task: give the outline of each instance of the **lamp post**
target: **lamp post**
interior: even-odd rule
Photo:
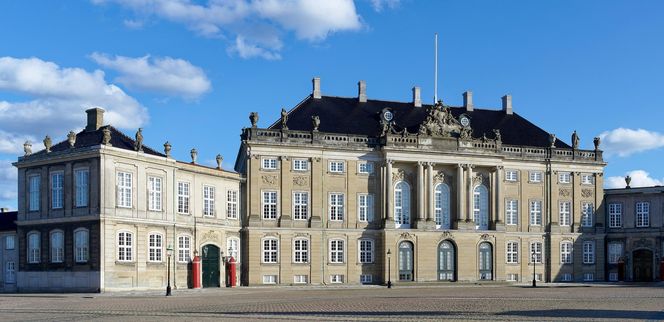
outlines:
[[[389,248],[387,252],[388,262],[388,275],[387,288],[391,288],[392,287],[391,276],[391,251]]]
[[[170,262],[173,250],[173,249],[172,245],[168,245],[166,250],[167,250],[168,265],[167,270],[167,278],[168,282],[166,290],[166,296],[171,296],[171,292],[170,275]]]
[[[533,270],[533,276],[532,285],[535,289],[536,285],[536,253],[534,249],[533,250],[532,254]]]

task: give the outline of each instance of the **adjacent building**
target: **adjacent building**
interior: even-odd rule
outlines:
[[[25,155],[14,164],[18,169],[18,205],[17,228],[19,259],[17,263],[18,291],[93,291],[164,288],[168,281],[168,263],[171,262],[171,284],[175,287],[189,287],[192,283],[191,259],[200,253],[203,263],[203,283],[207,286],[219,286],[225,283],[222,257],[232,257],[241,263],[240,250],[241,206],[240,177],[237,173],[221,170],[221,155],[216,168],[196,164],[197,150],[191,149],[192,162],[179,162],[170,156],[171,145],[166,141],[163,153],[144,145],[141,128],[133,139],[109,125],[103,125],[103,109],[95,108],[87,111],[88,126],[79,133],[70,132],[65,141],[53,145],[49,136],[44,139],[45,149],[33,154],[30,143],[25,144]]]
[[[250,115],[251,127],[244,129],[235,169],[246,178],[246,224],[243,230],[244,283],[249,285],[266,284],[319,284],[498,280],[503,281],[596,281],[605,279],[605,221],[602,200],[604,163],[597,138],[593,150],[582,150],[575,132],[570,146],[514,112],[509,94],[502,98],[502,110],[483,109],[474,106],[471,92],[464,93],[464,106],[452,107],[439,102],[433,105],[422,104],[419,87],[413,88],[412,102],[399,102],[368,99],[365,81],[358,82],[358,97],[322,96],[319,78],[314,78],[312,93],[290,111],[282,110],[281,118],[268,126],[260,128],[256,112]]]
[[[17,251],[16,226],[15,222],[17,217],[17,211],[9,211],[4,208],[0,208],[0,263],[2,271],[0,275],[0,292],[15,292],[17,289],[17,281],[16,277],[17,273],[18,254]]]

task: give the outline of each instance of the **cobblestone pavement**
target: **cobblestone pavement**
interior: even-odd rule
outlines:
[[[0,321],[153,321],[176,320],[190,321],[227,320],[260,321],[275,320],[329,321],[418,320],[517,320],[538,321],[561,320],[611,320],[615,321],[638,320],[664,320],[664,285],[550,285],[536,288],[500,285],[455,284],[447,286],[422,286],[396,287],[389,290],[383,287],[289,287],[186,290],[174,290],[172,297],[165,297],[163,292],[131,292],[96,294],[22,294],[0,295]]]

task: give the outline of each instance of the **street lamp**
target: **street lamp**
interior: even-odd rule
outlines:
[[[391,288],[392,287],[391,276],[391,251],[389,248],[387,252],[388,262],[388,275],[387,288]]]
[[[166,290],[166,296],[171,296],[171,292],[170,275],[170,262],[173,251],[173,249],[172,245],[168,245],[166,250],[167,250],[168,265],[167,272],[167,278],[168,282]]]
[[[532,252],[533,271],[533,276],[532,285],[535,289],[536,285],[536,253],[534,248]]]

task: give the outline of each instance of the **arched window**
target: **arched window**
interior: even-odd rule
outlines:
[[[404,181],[400,181],[395,185],[394,194],[394,217],[396,228],[410,228],[410,188],[408,184]]]
[[[435,186],[435,213],[436,229],[450,229],[450,190],[447,184],[442,183]]]
[[[32,231],[27,234],[28,246],[28,263],[40,263],[40,249],[41,251],[40,242],[40,233],[36,231]]]
[[[488,189],[483,185],[479,185],[475,187],[473,195],[473,211],[474,217],[473,219],[475,223],[476,229],[483,230],[488,229]]]
[[[51,263],[62,263],[64,259],[64,234],[62,230],[55,230],[50,233],[50,247]]]
[[[84,228],[79,228],[74,231],[74,251],[75,261],[78,263],[87,262],[89,257],[89,231]]]
[[[479,246],[479,270],[480,280],[492,280],[493,278],[492,276],[493,262],[492,245],[487,242],[482,242]]]
[[[455,270],[456,262],[455,247],[450,241],[446,240],[439,244],[438,249],[438,280],[455,281]]]

